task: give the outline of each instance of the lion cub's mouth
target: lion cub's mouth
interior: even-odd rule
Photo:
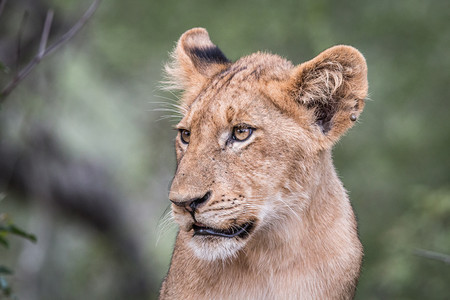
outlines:
[[[253,222],[248,222],[240,226],[232,227],[228,229],[219,229],[208,227],[203,224],[197,222],[192,225],[194,232],[194,236],[196,235],[211,236],[215,236],[229,238],[237,237],[244,238],[248,236],[253,227]]]

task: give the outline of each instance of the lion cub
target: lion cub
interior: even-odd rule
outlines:
[[[362,258],[362,247],[358,238],[355,217],[346,192],[334,169],[331,156],[331,147],[355,122],[362,111],[368,87],[366,61],[359,51],[349,46],[336,46],[324,51],[314,59],[296,66],[279,56],[260,52],[242,58],[235,62],[229,61],[217,46],[212,43],[206,30],[201,28],[193,28],[182,35],[173,53],[172,62],[166,66],[171,88],[183,90],[180,106],[184,116],[177,126],[179,132],[176,141],[177,169],[169,194],[174,219],[180,225],[169,272],[162,285],[159,299],[350,299],[354,295]]]

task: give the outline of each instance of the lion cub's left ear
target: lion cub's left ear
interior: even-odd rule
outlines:
[[[194,28],[185,32],[180,38],[172,54],[172,60],[165,68],[169,80],[167,83],[169,89],[178,89],[188,93],[193,93],[200,90],[204,83],[210,78],[225,68],[231,63],[217,46],[211,42],[208,32],[203,28]]]
[[[366,98],[368,89],[367,74],[367,67],[366,62],[362,54],[355,48],[348,46],[336,46],[326,50],[313,59],[294,68],[289,87],[290,93],[298,103],[305,106],[308,110],[312,112],[313,119],[311,123],[317,129],[318,133],[319,139],[327,145],[331,145],[338,140],[341,135],[354,124],[362,111],[364,106],[364,99]]]

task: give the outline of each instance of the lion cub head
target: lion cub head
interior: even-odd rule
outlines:
[[[252,240],[269,231],[280,230],[287,218],[301,218],[301,214],[310,204],[324,155],[347,129],[351,127],[362,111],[367,93],[367,72],[364,57],[355,49],[348,46],[338,46],[330,48],[308,62],[296,66],[279,56],[260,52],[244,57],[233,63],[227,59],[218,47],[211,42],[206,29],[193,28],[182,35],[173,53],[173,61],[166,66],[171,88],[184,90],[181,102],[183,117],[177,126],[179,132],[176,140],[177,170],[171,186],[169,197],[172,204],[173,215],[181,230],[188,233],[189,244],[197,257],[205,260],[226,259],[234,256]]]

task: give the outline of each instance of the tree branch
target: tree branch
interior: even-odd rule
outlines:
[[[85,25],[95,12],[101,1],[102,0],[94,0],[94,1],[88,9],[75,25],[56,42],[50,46],[48,48],[45,52],[45,56],[49,55],[55,51],[61,46],[69,40]]]
[[[437,260],[443,262],[447,264],[450,264],[450,256],[448,255],[432,251],[421,249],[415,249],[414,252],[415,255],[430,259]]]
[[[63,35],[53,44],[46,49],[46,46],[51,27],[53,16],[53,11],[48,11],[41,38],[39,51],[37,55],[21,70],[18,73],[5,87],[0,94],[0,105],[4,102],[6,98],[12,91],[31,71],[43,58],[51,54],[68,41],[85,25],[92,16],[100,4],[101,0],[94,0],[94,1],[79,20],[74,25],[70,30]],[[0,3],[0,12],[6,1]]]

